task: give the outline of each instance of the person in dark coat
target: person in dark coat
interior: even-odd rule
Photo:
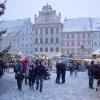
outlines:
[[[3,60],[2,59],[1,57],[0,59],[0,78],[1,76],[1,79],[4,74],[4,69],[5,65]]]
[[[37,65],[35,69],[36,81],[36,90],[38,90],[40,84],[40,92],[42,92],[43,85],[43,81],[44,77],[46,74],[46,70],[41,61],[40,61],[38,65],[38,67]]]
[[[33,61],[31,61],[29,65],[29,84],[30,88],[33,88],[33,86],[35,82],[35,76],[36,78],[35,71],[35,65]]]
[[[23,66],[22,68],[22,64],[21,61],[17,61],[17,62],[14,68],[15,76],[16,81],[17,79],[17,85],[19,90],[21,91],[22,89],[22,84],[24,77],[24,71],[25,73]]]
[[[56,83],[60,84],[58,83],[60,83],[61,71],[61,67],[59,62],[57,60],[56,65],[56,76],[57,74],[56,79]]]
[[[72,76],[73,75],[74,67],[72,63],[69,65],[70,76]]]
[[[62,63],[64,62],[60,63],[61,69],[62,79],[62,83],[65,83],[65,79],[66,71],[66,67],[64,63]]]
[[[89,88],[94,89],[93,86],[94,81],[94,77],[95,65],[93,61],[91,61],[91,63],[88,68],[88,72],[89,80]]]
[[[79,69],[79,64],[76,62],[74,62],[74,73],[75,77],[77,77]]]

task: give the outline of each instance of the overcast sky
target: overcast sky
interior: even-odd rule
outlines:
[[[63,21],[65,17],[70,18],[88,17],[93,17],[100,18],[100,0],[7,0],[6,5],[6,9],[5,13],[1,18],[1,20],[6,20],[21,19],[26,18],[28,17],[32,19],[33,22],[34,16],[35,14],[38,15],[38,10],[39,12],[42,8],[44,4],[45,6],[47,3],[51,5],[53,9],[57,11],[57,15],[60,11],[62,15],[62,21]]]

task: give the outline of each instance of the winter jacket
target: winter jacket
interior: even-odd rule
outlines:
[[[35,76],[35,65],[36,64],[32,63],[30,64],[29,65],[29,77],[34,76]]]
[[[46,70],[44,66],[42,65],[38,65],[35,69],[35,75],[38,76],[45,76],[46,74]]]
[[[22,65],[25,71],[26,71],[29,63],[28,59],[26,59],[22,61]]]
[[[89,65],[88,70],[88,75],[90,76],[94,76],[95,66],[96,65],[93,64]]]
[[[17,63],[14,68],[14,72],[17,74],[22,74],[20,75],[24,74],[25,71],[23,67],[22,68],[22,63]]]
[[[64,72],[66,72],[66,66],[62,63],[60,63],[61,69],[62,74]]]
[[[59,73],[57,74],[61,73],[61,68],[60,63],[57,63],[56,66],[56,73]]]

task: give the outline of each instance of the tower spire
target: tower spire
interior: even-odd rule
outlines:
[[[48,5],[49,0],[47,0],[47,7]]]

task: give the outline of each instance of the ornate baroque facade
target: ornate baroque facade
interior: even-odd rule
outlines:
[[[47,4],[46,6],[43,6],[42,11],[39,12],[39,16],[36,16],[35,14],[33,29],[34,29],[33,34],[34,32],[33,38],[34,36],[34,54],[41,55],[45,55],[49,57],[50,58],[55,57],[53,56],[58,56],[59,58],[61,51],[61,37],[62,29],[62,25],[60,21],[61,20],[61,16],[59,12],[59,15],[56,15],[56,11],[52,9],[52,7],[51,6]]]

